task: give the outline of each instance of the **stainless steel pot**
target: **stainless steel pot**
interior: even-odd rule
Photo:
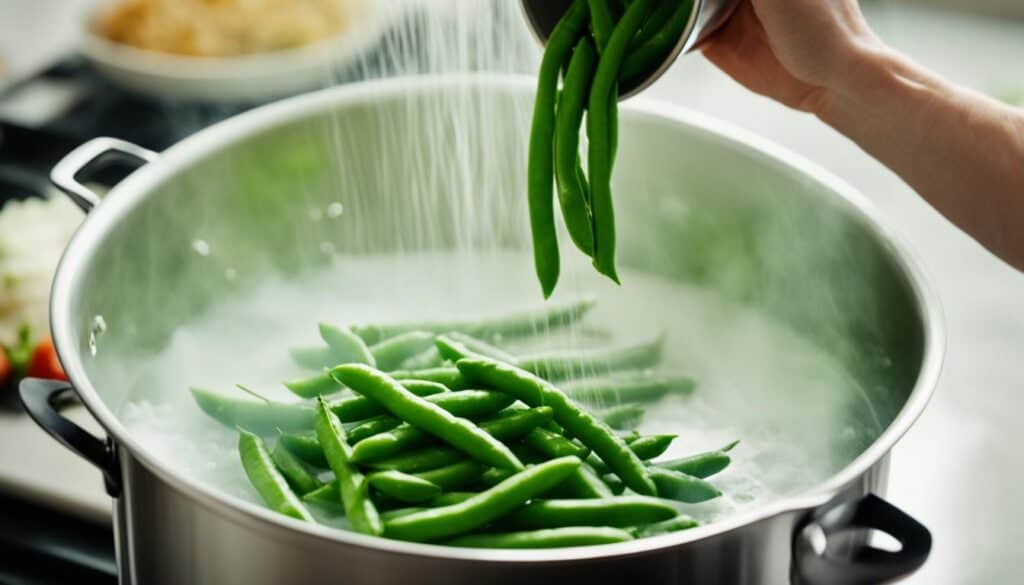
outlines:
[[[922,412],[938,379],[943,343],[939,309],[919,270],[862,196],[842,182],[792,154],[729,125],[680,109],[639,100],[623,111],[616,185],[622,265],[698,284],[738,304],[755,307],[818,343],[854,375],[885,430],[827,482],[695,530],[615,545],[542,551],[485,551],[398,542],[299,523],[176,474],[127,432],[115,413],[131,387],[132,355],[162,348],[175,328],[218,299],[269,272],[316,270],[325,238],[340,252],[397,252],[428,247],[458,248],[486,241],[527,249],[522,156],[533,88],[529,78],[458,76],[390,80],[342,87],[269,105],[202,131],[159,155],[111,139],[97,139],[68,156],[53,172],[54,181],[90,213],[59,265],[52,292],[52,334],[71,384],[26,380],[22,387],[23,403],[45,430],[101,469],[113,499],[120,570],[124,583],[404,583],[447,584],[580,582],[814,584],[882,582],[912,572],[925,561],[931,545],[928,530],[883,500],[890,449]],[[141,166],[101,200],[79,181],[111,157]],[[334,201],[342,191],[354,220],[341,229],[316,226],[308,221],[309,206]],[[74,392],[108,433],[99,440],[60,416],[59,407]],[[865,536],[872,529],[889,533],[903,544],[897,553],[875,549]],[[447,162],[459,153],[479,162],[469,171]],[[414,206],[406,196],[415,188],[428,204]],[[225,282],[225,266],[236,276]]]

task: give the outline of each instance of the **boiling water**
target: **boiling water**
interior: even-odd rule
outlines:
[[[622,271],[623,287],[615,286],[596,274],[586,261],[571,261],[564,267],[560,294],[568,298],[586,291],[599,301],[583,322],[563,331],[544,331],[508,346],[513,351],[544,347],[571,348],[636,342],[667,332],[662,370],[694,376],[699,385],[690,396],[670,395],[648,407],[640,431],[680,435],[665,457],[676,457],[720,447],[739,438],[732,467],[712,480],[726,495],[706,504],[685,507],[687,512],[708,521],[813,485],[835,473],[875,438],[882,428],[859,389],[837,363],[804,340],[763,315],[725,303],[706,290],[648,274]],[[536,306],[528,300],[539,298],[529,256],[509,251],[483,254],[430,254],[377,257],[339,257],[332,268],[300,279],[270,279],[177,329],[164,352],[149,359],[130,396],[119,408],[122,421],[147,450],[182,474],[214,489],[254,502],[260,501],[246,479],[236,452],[236,433],[205,416],[192,402],[188,388],[193,385],[229,392],[240,383],[270,397],[292,400],[280,381],[305,374],[289,360],[287,347],[315,343],[317,321],[343,324],[497,314]]]

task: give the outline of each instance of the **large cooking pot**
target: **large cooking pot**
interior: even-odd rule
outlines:
[[[877,496],[885,491],[889,451],[924,409],[938,378],[944,339],[937,305],[918,268],[862,196],[841,181],[770,143],[691,111],[637,100],[623,110],[616,184],[621,266],[699,285],[737,306],[754,307],[819,345],[854,377],[884,429],[829,479],[812,487],[690,531],[614,545],[541,551],[489,551],[405,543],[300,523],[193,481],[170,468],[127,431],[116,413],[128,392],[138,353],[161,349],[175,329],[207,306],[271,272],[290,274],[317,269],[324,261],[324,242],[339,253],[393,253],[432,247],[463,249],[481,242],[528,250],[523,187],[525,142],[534,85],[529,79],[479,76],[392,79],[333,89],[269,105],[204,130],[158,155],[109,138],[87,143],[57,166],[53,179],[89,213],[59,265],[52,292],[52,335],[70,384],[26,380],[22,400],[43,428],[101,469],[113,499],[119,565],[124,583],[389,583],[452,584],[564,582],[807,584],[883,582],[918,569],[931,549],[928,530]],[[101,200],[82,182],[89,170],[112,159],[140,166]],[[97,440],[58,414],[74,392],[108,433]],[[341,193],[350,222],[342,229],[308,221],[309,209],[338,199]],[[868,536],[873,530],[888,533],[902,544],[896,551],[875,548]]]

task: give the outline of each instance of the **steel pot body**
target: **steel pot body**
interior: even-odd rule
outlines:
[[[300,523],[195,483],[160,462],[121,425],[116,414],[131,389],[129,356],[159,350],[179,324],[265,274],[317,270],[330,252],[386,254],[425,249],[462,249],[485,245],[528,249],[523,193],[525,141],[533,84],[522,78],[460,76],[404,79],[355,85],[280,102],[215,125],[157,156],[111,140],[90,143],[56,168],[53,178],[91,212],[62,260],[52,294],[53,337],[71,385],[27,381],[22,390],[28,411],[53,435],[103,468],[115,503],[119,559],[128,583],[511,583],[618,578],[647,583],[877,583],[913,571],[927,556],[931,540],[926,529],[873,495],[884,492],[889,450],[922,411],[937,381],[943,348],[938,307],[917,268],[857,193],[811,164],[743,132],[691,112],[646,102],[624,110],[616,183],[622,265],[696,283],[740,305],[754,306],[821,345],[855,376],[885,430],[870,445],[849,454],[849,463],[823,484],[692,531],[615,545],[545,551],[482,551],[389,541]],[[83,170],[110,156],[147,163],[112,190],[102,202],[78,182]],[[110,435],[104,444],[58,416],[58,406],[72,388]],[[340,229],[310,221],[310,211],[335,203],[339,193],[347,194],[344,213],[357,218]],[[897,553],[871,549],[859,528],[885,530],[904,544]],[[450,161],[460,155],[478,161],[471,170]],[[413,204],[406,194],[418,190],[423,204]]]

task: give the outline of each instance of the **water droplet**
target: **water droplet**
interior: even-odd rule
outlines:
[[[224,275],[226,280],[230,281],[234,281],[237,277],[237,271],[233,268],[226,268]]]
[[[205,240],[197,239],[192,242],[192,247],[195,252],[200,255],[204,257],[210,255],[210,248],[209,244]]]
[[[96,315],[93,320],[88,343],[90,352],[90,353],[94,358],[97,354],[98,342],[97,344],[98,337],[106,331],[107,327],[105,320],[101,315]]]
[[[320,243],[320,250],[323,254],[328,255],[333,255],[335,252],[335,247],[333,243],[328,241]]]
[[[344,210],[342,203],[338,202],[333,202],[327,206],[326,210],[328,218],[338,218],[343,214]]]
[[[309,217],[311,221],[316,222],[322,221],[323,214],[321,210],[317,208],[309,209]]]

